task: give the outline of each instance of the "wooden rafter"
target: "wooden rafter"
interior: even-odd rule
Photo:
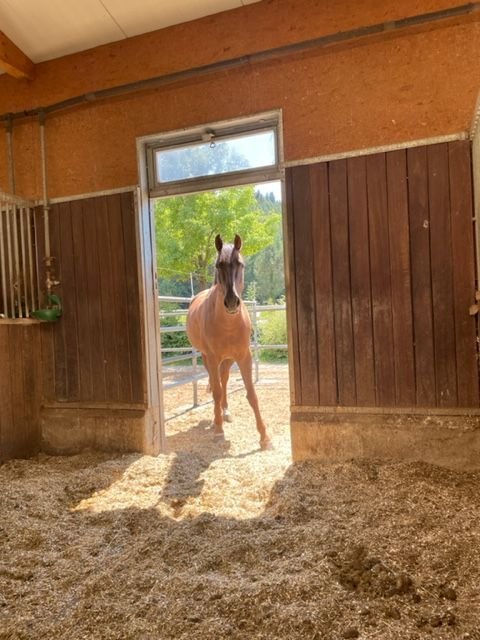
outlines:
[[[32,78],[35,64],[0,30],[0,68],[5,70],[9,74],[18,78]]]

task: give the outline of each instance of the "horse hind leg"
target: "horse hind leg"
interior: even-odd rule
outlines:
[[[206,389],[207,394],[212,392],[212,387],[210,379],[210,372],[208,364],[208,362],[206,354],[202,353],[201,355],[203,364],[207,372],[208,376],[208,381]]]
[[[228,407],[227,393],[227,389],[230,371],[230,369],[233,363],[233,360],[227,359],[221,362],[220,369],[220,376],[222,391],[222,403],[223,417],[224,421],[228,422],[232,422],[232,417]]]

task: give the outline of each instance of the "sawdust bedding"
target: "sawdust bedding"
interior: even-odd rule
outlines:
[[[211,404],[168,421],[169,454],[156,457],[86,453],[70,457],[39,456],[27,461],[12,461],[0,467],[0,640],[110,639],[121,640],[188,639],[423,639],[480,639],[480,473],[458,473],[419,463],[350,462],[343,464],[291,463],[288,430],[288,387],[259,385],[259,398],[276,447],[272,451],[260,452],[254,422],[243,393],[233,393],[230,404],[236,421],[226,426],[227,441],[221,444],[214,442],[209,426]]]

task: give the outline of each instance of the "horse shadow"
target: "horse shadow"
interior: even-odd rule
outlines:
[[[201,495],[205,482],[201,476],[215,461],[227,458],[238,459],[244,458],[259,452],[259,448],[233,455],[230,453],[231,445],[229,440],[215,440],[211,420],[200,420],[197,424],[193,425],[190,429],[167,436],[167,450],[175,453],[158,501],[168,503],[178,516],[186,502],[191,498],[196,498]]]

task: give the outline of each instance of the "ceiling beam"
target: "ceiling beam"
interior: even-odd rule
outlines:
[[[34,63],[0,30],[0,68],[4,70],[9,74],[17,78],[32,78],[34,70]]]

